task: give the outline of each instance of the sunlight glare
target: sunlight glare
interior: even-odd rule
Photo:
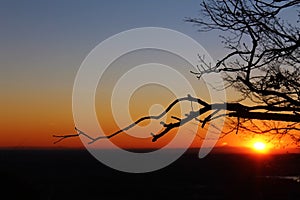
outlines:
[[[256,142],[253,144],[253,148],[258,151],[264,151],[266,148],[266,144],[262,142]]]

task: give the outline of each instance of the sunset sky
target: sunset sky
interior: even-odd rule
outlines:
[[[226,53],[220,46],[220,40],[217,33],[197,33],[197,27],[183,21],[184,17],[196,17],[199,12],[199,1],[190,0],[186,1],[162,1],[158,0],[146,1],[133,0],[129,1],[104,0],[100,1],[60,1],[56,0],[52,1],[12,1],[1,1],[0,12],[0,71],[1,77],[0,81],[1,93],[0,148],[10,147],[14,148],[25,147],[81,147],[81,140],[73,138],[54,145],[52,135],[74,133],[74,123],[72,113],[72,92],[75,76],[83,60],[92,49],[102,41],[115,34],[129,29],[148,26],[170,28],[181,32],[191,37],[202,45],[215,60]],[[135,119],[148,113],[149,104],[157,102],[150,98],[152,92],[137,91],[132,115]],[[219,141],[219,145],[242,146],[249,145],[240,136],[233,134]],[[174,96],[166,90],[162,90],[164,97],[159,103],[166,105],[174,100]],[[133,139],[127,147],[150,147],[137,140]],[[107,122],[106,129],[109,133],[115,131],[117,127],[111,122]],[[96,107],[106,106],[97,101]],[[155,147],[165,144],[159,141]],[[147,88],[150,90],[161,90],[156,88]],[[139,105],[138,100],[144,102]],[[112,74],[119,70],[115,69]]]

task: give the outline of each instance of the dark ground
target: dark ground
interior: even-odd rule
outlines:
[[[300,199],[300,183],[294,180],[274,178],[269,176],[300,176],[300,154],[274,155],[262,155],[258,156],[238,154],[211,154],[200,160],[195,153],[187,153],[173,164],[159,171],[143,174],[132,174],[116,171],[103,165],[95,159],[85,150],[55,150],[50,151],[42,150],[0,150],[0,170],[1,184],[0,191],[2,197],[11,197],[2,199],[56,199],[84,200],[101,199]]]

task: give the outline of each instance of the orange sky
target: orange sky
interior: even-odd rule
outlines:
[[[80,138],[71,138],[55,145],[52,143],[56,140],[51,136],[54,134],[66,134],[75,133],[72,109],[72,91],[73,83],[76,72],[76,68],[63,75],[69,77],[65,83],[61,82],[59,84],[55,81],[37,84],[42,78],[40,77],[23,76],[16,80],[10,87],[6,87],[2,90],[3,96],[1,100],[1,124],[0,147],[18,148],[27,147],[58,148],[76,148],[83,147]],[[155,114],[159,113],[176,98],[172,92],[168,88],[153,84],[149,84],[142,87],[136,90],[131,97],[128,108],[132,120],[135,120],[150,113]],[[95,106],[99,122],[106,134],[112,133],[125,126],[118,127],[112,115],[110,104],[110,96],[112,91],[112,87],[115,83],[110,77],[118,78],[124,72],[117,70],[110,70],[99,85],[97,89]],[[175,134],[176,130],[162,138],[155,143],[151,142],[150,134],[151,130],[147,129],[146,133],[141,129],[143,134],[148,134],[149,138],[139,139],[127,136],[123,133],[111,140],[116,144],[125,148],[159,148],[165,145],[172,139]],[[233,133],[219,140],[218,146],[237,146],[248,147],[253,142],[252,138],[245,139],[243,134],[237,135]],[[208,100],[209,97],[203,83],[190,74],[188,70],[181,69],[182,73],[190,77],[191,82],[196,85],[198,96]],[[192,147],[199,147],[203,141],[198,137],[196,137]],[[179,106],[170,112],[175,116],[180,117],[179,110]],[[130,133],[137,137],[139,133],[131,129]],[[186,134],[196,134],[187,127]],[[236,94],[231,91],[227,95],[232,98]],[[199,133],[204,137],[204,131],[200,128]],[[177,62],[177,67],[183,66],[184,63]],[[196,126],[195,122],[191,122],[188,126]],[[49,78],[61,75],[54,73]],[[117,113],[117,115],[122,118],[123,113]],[[166,122],[170,122],[170,114]],[[45,80],[48,76],[43,74]],[[175,63],[171,64],[176,67]]]
[[[79,138],[71,138],[55,145],[52,143],[56,140],[51,136],[54,134],[66,134],[75,133],[72,109],[72,79],[63,85],[58,85],[54,82],[55,87],[51,87],[43,84],[32,87],[23,87],[22,83],[35,82],[34,78],[27,80],[24,78],[20,78],[15,86],[4,89],[5,96],[1,101],[1,119],[0,123],[1,127],[0,143],[0,147],[20,148],[25,147],[32,147],[55,148],[67,147],[76,148],[83,147]],[[154,84],[145,86],[140,88],[134,92],[130,100],[129,109],[132,120],[135,120],[141,117],[149,114],[153,105],[161,104],[161,107],[155,107],[159,110],[152,110],[153,114],[157,114],[175,99],[174,94],[166,88]],[[96,110],[99,122],[106,134],[112,133],[123,127],[118,127],[112,115],[110,105],[111,86],[114,82],[104,80],[104,84],[99,83],[96,95]],[[175,134],[176,130],[162,138],[155,143],[151,142],[150,131],[149,128],[146,133],[150,136],[144,139],[140,139],[129,136],[123,133],[111,140],[116,144],[125,148],[160,148],[169,142]],[[251,139],[245,140],[243,135],[232,133],[219,141],[217,145],[221,146],[225,144],[229,146],[249,146]],[[203,141],[198,137],[196,137],[192,147],[199,147]],[[201,81],[199,81],[190,75],[192,83],[201,85]],[[180,117],[178,107],[177,107],[170,113]],[[206,94],[204,87],[199,87],[198,95],[202,94]],[[196,134],[187,128],[185,134]],[[199,132],[203,138],[205,132],[200,127]],[[138,137],[139,132],[130,131],[130,133]],[[195,122],[191,122],[189,126],[196,126]],[[75,76],[75,70],[68,75]],[[108,71],[107,80],[111,76]],[[170,114],[166,120],[170,122]],[[113,71],[115,77],[117,72]],[[207,100],[208,96],[203,95]],[[183,73],[189,74],[189,71]]]
[[[0,146],[17,148],[22,147],[48,147],[52,148],[61,147],[82,147],[81,141],[77,138],[72,138],[64,141],[56,145],[53,145],[54,138],[52,138],[52,134],[65,134],[74,133],[74,124],[72,114],[72,107],[71,90],[67,90],[59,89],[55,91],[47,90],[41,90],[37,92],[28,89],[26,90],[18,90],[18,92],[7,95],[5,99],[2,99],[1,114],[1,125]],[[164,98],[159,100],[155,97],[151,98],[146,98],[148,101],[143,100],[143,96],[145,95],[145,91],[139,90],[134,96],[131,104],[134,108],[131,113],[133,119],[136,119],[147,114],[152,102],[160,103],[164,106],[168,105],[174,98],[171,93]],[[119,138],[115,140],[123,145],[123,147],[143,147],[156,148],[162,146],[175,135],[171,133],[154,144],[151,141],[151,136],[147,139],[135,139],[131,137],[130,140],[122,133]],[[99,118],[100,122],[109,133],[116,131],[119,128],[110,121],[107,113],[103,119]],[[232,140],[228,138],[228,144],[237,145],[239,137],[234,135]],[[200,140],[196,138],[196,144],[199,144]],[[97,107],[101,107],[101,104],[97,105]],[[153,87],[157,90],[157,86]],[[147,87],[143,89],[147,91]],[[144,102],[141,104],[136,102]]]

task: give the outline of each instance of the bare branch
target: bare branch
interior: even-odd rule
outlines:
[[[193,102],[197,103],[202,107],[196,111],[192,110],[183,118],[179,118],[171,115],[171,118],[176,120],[176,122],[164,123],[166,122],[160,122],[164,129],[159,133],[155,134],[151,133],[153,143],[172,130],[185,124],[195,119],[202,124],[202,129],[209,121],[217,119],[224,116],[241,118],[246,119],[255,119],[274,120],[292,122],[300,122],[300,118],[294,111],[300,112],[300,108],[296,109],[288,108],[285,109],[280,107],[268,106],[249,106],[243,105],[239,103],[218,103],[210,104],[198,98],[193,97],[189,95],[186,97],[181,98],[174,100],[160,115],[146,116],[142,117],[126,127],[106,136],[92,137],[80,130],[76,128],[75,129],[79,134],[61,135],[52,135],[56,138],[61,138],[54,142],[56,143],[60,142],[64,139],[72,137],[76,137],[81,135],[91,140],[89,144],[93,143],[101,139],[109,139],[132,128],[145,120],[149,120],[153,119],[158,120],[168,113],[177,103],[185,101]],[[215,116],[220,110],[224,110],[228,113]],[[282,112],[284,113],[267,113],[262,110]],[[212,113],[205,117],[205,113],[211,112]],[[203,115],[204,119],[197,119]],[[289,114],[285,113],[287,112],[292,112]],[[239,127],[237,126],[237,132]]]

